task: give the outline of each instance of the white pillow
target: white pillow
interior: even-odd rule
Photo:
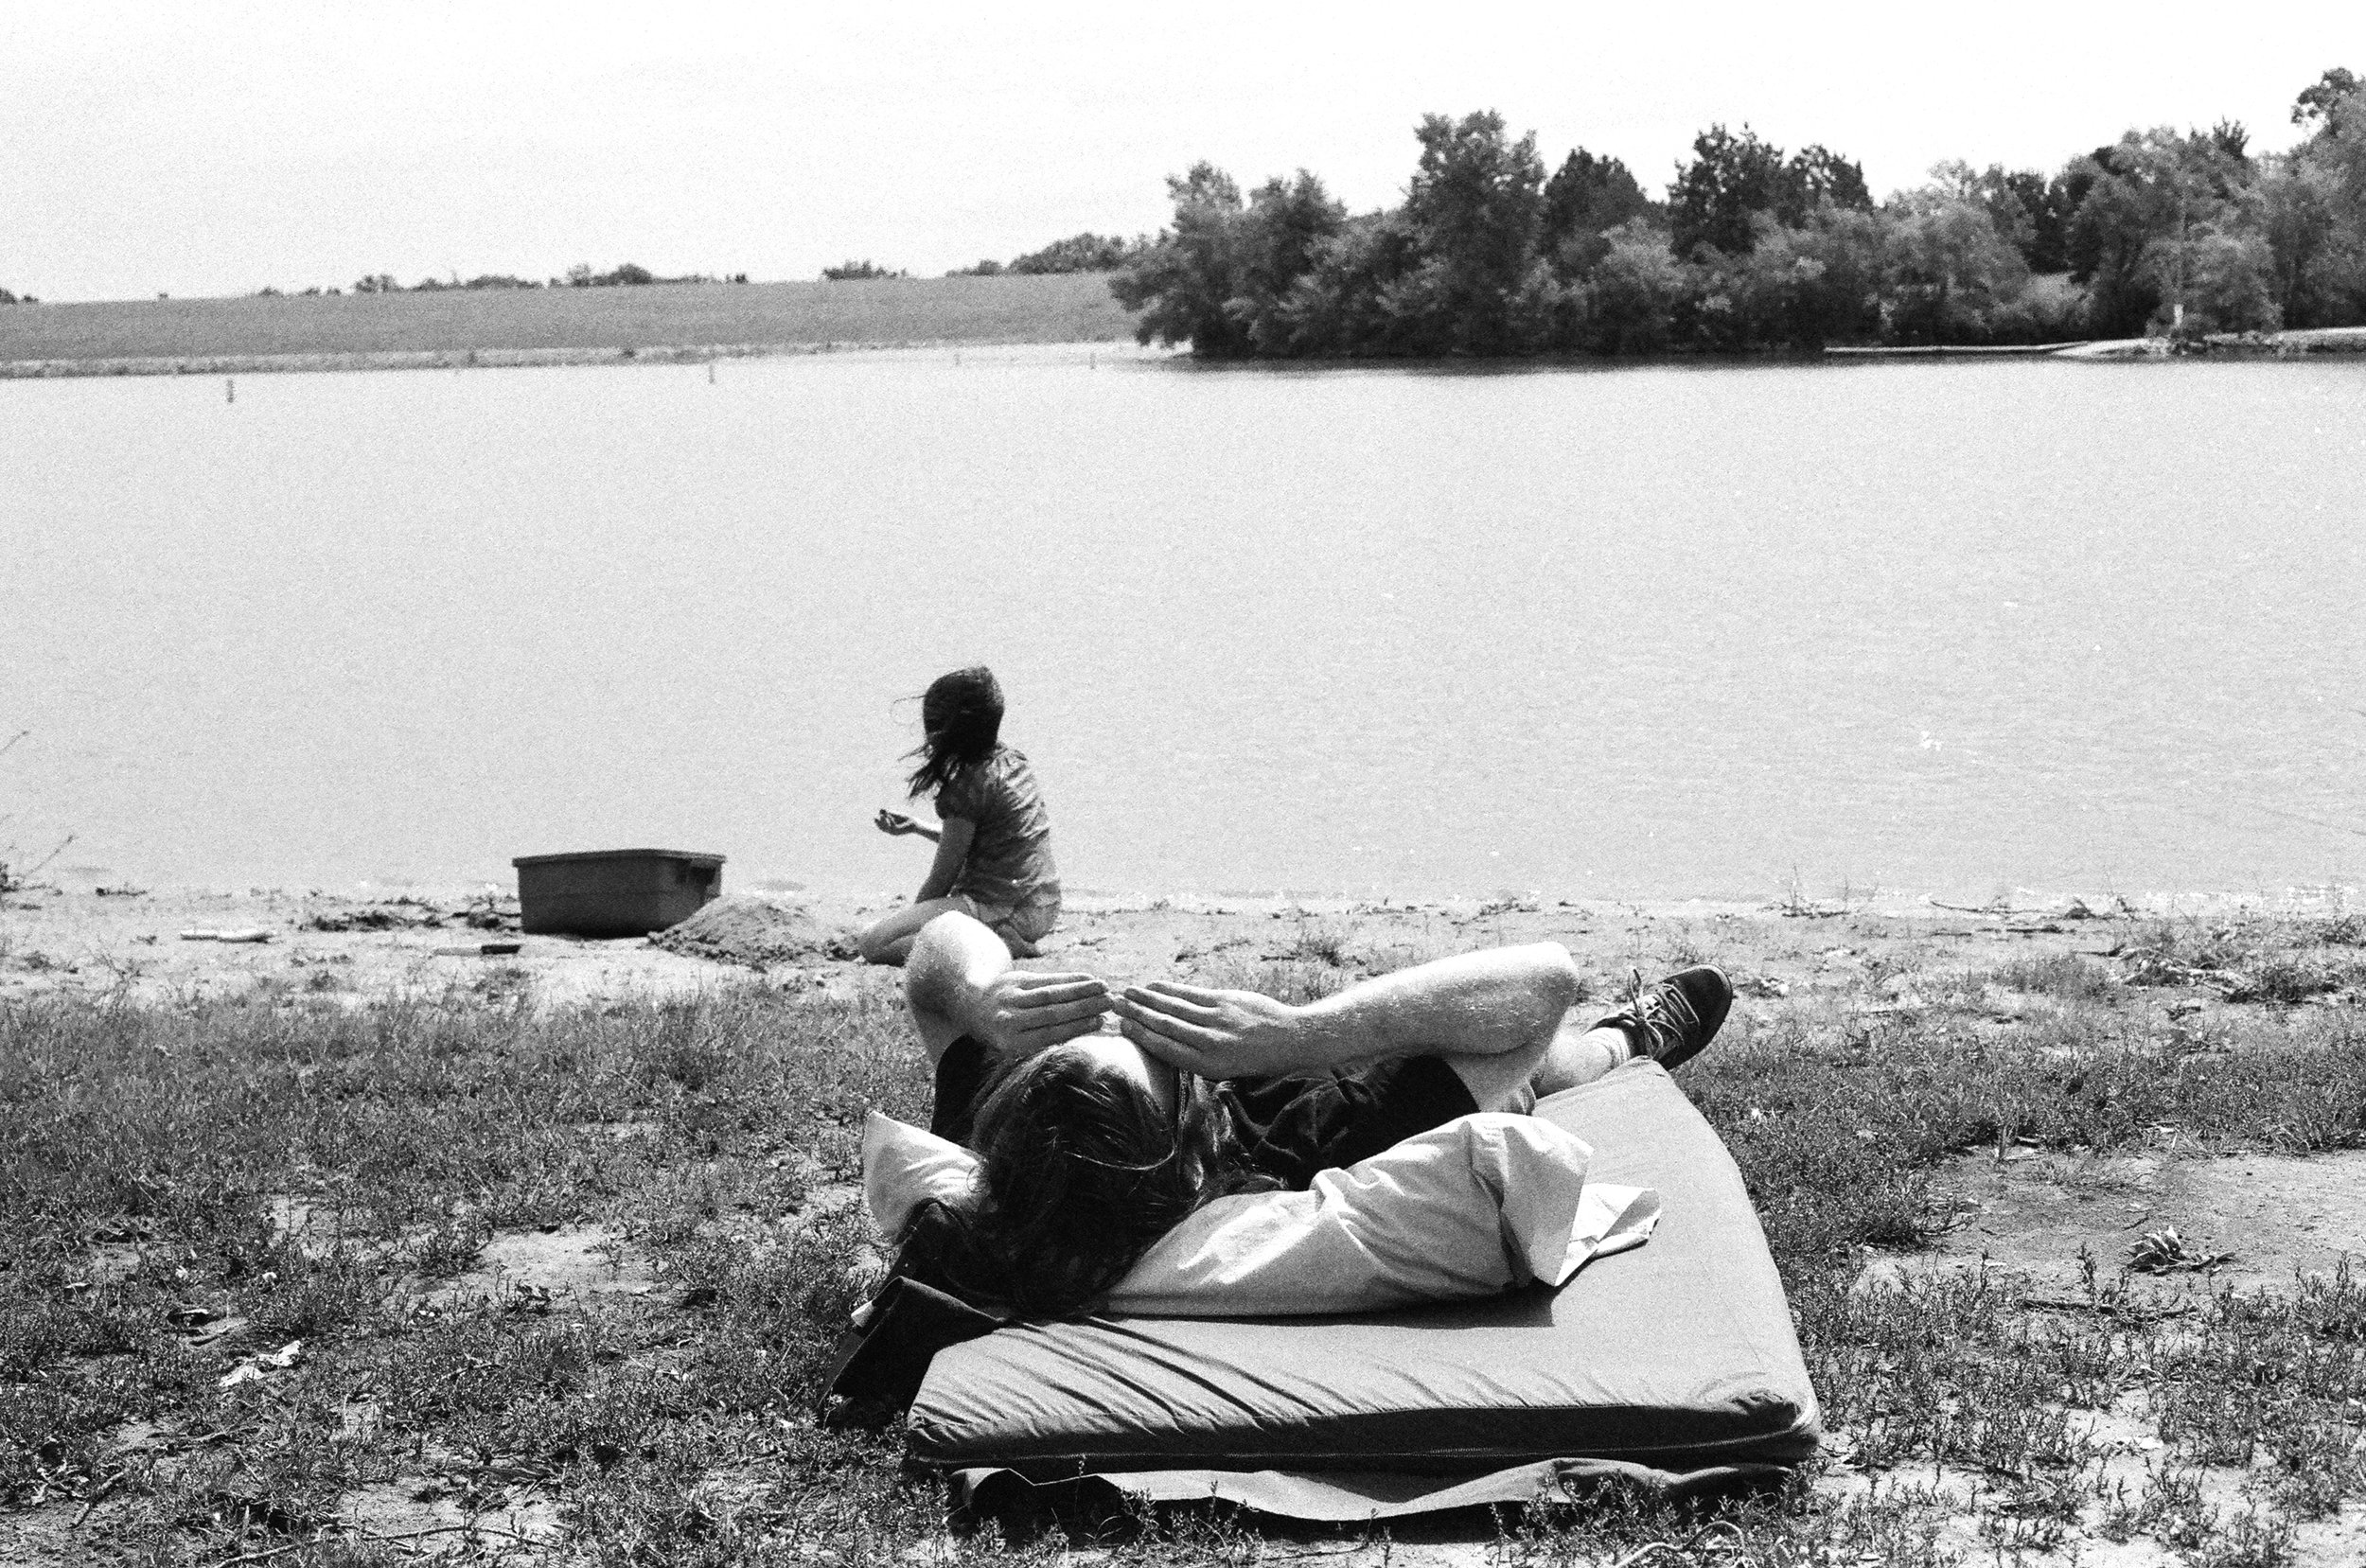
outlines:
[[[1111,1314],[1222,1317],[1347,1313],[1492,1295],[1534,1280],[1562,1285],[1589,1260],[1643,1244],[1656,1223],[1659,1199],[1651,1189],[1586,1184],[1585,1143],[1547,1120],[1502,1113],[1483,1113],[1458,1119],[1346,1169],[1321,1172],[1308,1191],[1240,1194],[1217,1200],[1194,1213],[1155,1244],[1097,1308]],[[892,1238],[923,1200],[958,1198],[973,1183],[978,1160],[972,1151],[872,1112],[864,1141],[866,1200],[875,1222]]]
[[[864,1197],[874,1223],[890,1241],[900,1238],[913,1211],[929,1199],[953,1203],[971,1189],[980,1158],[969,1149],[913,1126],[890,1119],[874,1110],[867,1113],[862,1146]]]

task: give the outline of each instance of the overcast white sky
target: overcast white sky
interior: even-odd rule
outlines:
[[[1421,114],[1496,108],[1555,165],[1573,145],[1622,158],[1655,191],[1709,122],[1748,123],[1786,149],[1818,140],[1862,162],[1877,193],[1915,183],[1941,157],[2048,168],[2134,126],[2246,121],[2258,150],[2288,146],[2290,100],[2330,65],[2366,72],[2366,5],[2355,0],[2200,6],[1724,4],[1523,5],[1042,4],[444,4],[430,0],[183,0],[176,4],[0,0],[0,286],[59,299],[242,293],[263,286],[347,285],[365,273],[556,275],[576,261],[797,279],[852,256],[928,274],[1078,232],[1153,232],[1166,216],[1163,177],[1206,157],[1248,184],[1304,166],[1359,211],[1400,199]]]

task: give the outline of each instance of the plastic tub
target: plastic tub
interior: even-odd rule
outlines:
[[[679,923],[719,895],[724,855],[658,849],[627,849],[515,857],[522,929],[526,933],[613,937],[644,935]]]

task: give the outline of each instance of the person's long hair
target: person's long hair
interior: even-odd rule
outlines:
[[[908,778],[909,796],[914,799],[939,791],[960,771],[993,757],[1005,707],[1001,687],[990,669],[980,664],[951,672],[933,680],[922,698],[923,743],[906,757],[919,759],[919,765]]]
[[[1229,1146],[1227,1120],[1219,1105],[1192,1096],[1172,1119],[1139,1084],[1072,1045],[1047,1048],[1004,1069],[980,1101],[975,1125],[980,1173],[968,1201],[952,1211],[960,1283],[967,1293],[1002,1301],[1026,1316],[1057,1317],[1077,1312],[1116,1285],[1152,1245],[1197,1208],[1226,1193],[1274,1187],[1275,1181],[1247,1170]]]

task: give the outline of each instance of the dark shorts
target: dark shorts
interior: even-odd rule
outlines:
[[[1320,1171],[1350,1166],[1479,1108],[1461,1079],[1442,1057],[1416,1056],[1391,1059],[1361,1068],[1234,1082],[1215,1088],[1231,1112],[1234,1135],[1251,1167],[1294,1189],[1305,1189]]]
[[[1360,1068],[1238,1081],[1216,1085],[1211,1090],[1227,1110],[1235,1141],[1249,1167],[1293,1189],[1305,1189],[1319,1171],[1349,1166],[1479,1108],[1459,1076],[1440,1056],[1396,1058]],[[994,1074],[992,1063],[980,1044],[965,1035],[951,1043],[937,1064],[931,1131],[955,1142],[970,1143],[977,1103]]]

